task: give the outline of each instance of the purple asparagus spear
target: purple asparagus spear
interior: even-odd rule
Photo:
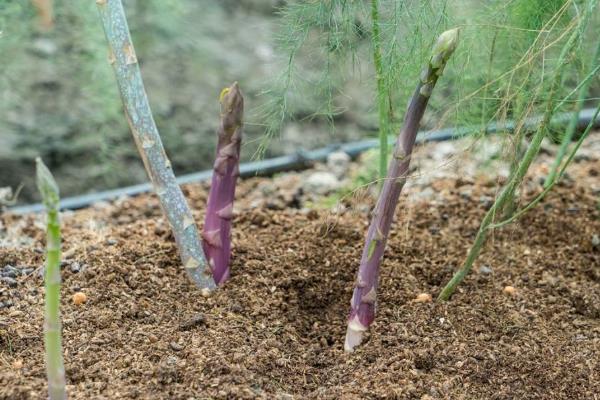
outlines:
[[[236,184],[239,173],[240,148],[242,136],[243,98],[237,82],[230,87],[223,90],[220,97],[221,107],[221,121],[218,131],[218,142],[211,186],[202,236],[203,240],[203,250],[212,270],[215,282],[219,285],[225,282],[230,276],[229,266],[231,251],[231,223]]]
[[[345,350],[350,352],[361,343],[363,334],[374,320],[376,305],[376,293],[379,270],[398,199],[404,184],[409,167],[411,155],[421,120],[433,89],[446,64],[458,44],[458,30],[454,29],[442,33],[434,46],[430,60],[422,72],[419,83],[414,93],[405,116],[404,123],[397,140],[392,160],[369,227],[351,302],[351,306],[345,343]]]

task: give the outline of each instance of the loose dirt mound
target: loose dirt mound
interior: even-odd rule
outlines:
[[[593,399],[600,391],[600,251],[592,237],[600,232],[597,198],[586,186],[561,187],[520,222],[494,234],[474,270],[449,303],[441,305],[412,301],[421,291],[436,295],[466,254],[484,211],[480,196],[494,196],[494,185],[446,180],[435,183],[445,195],[443,201],[425,203],[402,200],[382,269],[377,319],[362,348],[350,355],[343,353],[343,339],[352,286],[368,219],[365,212],[345,212],[336,216],[326,211],[287,209],[282,211],[245,207],[243,200],[235,222],[232,279],[221,289],[206,299],[189,283],[180,266],[171,235],[153,197],[146,196],[64,215],[65,250],[63,304],[65,361],[69,394],[76,399],[160,398],[165,399],[396,399]],[[43,355],[43,284],[37,273],[30,270],[43,264],[43,231],[38,217],[5,217],[1,220],[14,239],[14,247],[0,248],[0,268],[10,264],[17,271],[15,279],[2,281],[0,296],[0,399],[41,399],[46,397]],[[206,190],[195,185],[187,188],[195,209],[203,209]],[[89,300],[76,307],[70,297],[77,291],[83,291]],[[242,198],[260,181],[254,179],[241,185]],[[503,292],[506,284],[517,288],[514,296]]]

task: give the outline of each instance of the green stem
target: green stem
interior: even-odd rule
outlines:
[[[50,172],[38,157],[36,164],[38,188],[47,211],[47,247],[45,271],[45,314],[44,337],[49,399],[54,400],[66,399],[65,378],[62,350],[61,335],[60,302],[61,277],[60,272],[60,252],[61,240],[59,216],[58,210],[59,204],[59,195],[58,188]]]
[[[600,106],[598,106],[594,115],[583,133],[570,153],[565,163],[540,194],[522,209],[507,220],[488,226],[488,229],[494,229],[502,227],[515,221],[539,203],[545,196],[556,184],[563,176],[568,166],[569,166],[584,140],[586,139],[594,125],[600,111]]]
[[[554,73],[544,114],[542,121],[523,157],[518,164],[513,175],[493,205],[484,216],[474,242],[469,251],[466,259],[463,265],[454,275],[442,290],[437,299],[439,301],[445,301],[449,299],[457,287],[471,270],[475,260],[477,259],[485,243],[493,221],[497,212],[504,210],[507,205],[514,197],[514,193],[516,189],[520,185],[526,174],[531,164],[538,154],[543,140],[546,136],[551,119],[554,113],[554,99],[559,85],[561,81],[563,72],[567,64],[567,56],[574,46],[578,37],[578,33],[576,30],[569,38],[567,42],[563,47],[559,58],[558,65]]]
[[[378,0],[371,0],[371,8],[373,51],[373,59],[376,73],[377,95],[378,108],[379,130],[380,151],[379,164],[379,171],[380,185],[382,184],[382,180],[386,177],[388,164],[387,158],[388,154],[388,144],[389,124],[387,112],[388,108],[386,103],[387,99],[387,91],[385,86],[385,82],[381,52],[381,43],[380,20],[378,8]]]
[[[600,62],[600,42],[599,40],[592,60],[592,77],[588,75],[588,76],[579,90],[578,98],[576,102],[575,109],[565,133],[556,157],[549,173],[544,183],[544,187],[550,187],[556,178],[557,171],[562,163],[568,148],[572,140],[577,127],[580,112],[588,95],[589,90],[592,80],[591,78],[596,75]]]
[[[484,131],[487,124],[487,118],[488,120],[487,111],[487,102],[489,89],[492,73],[493,61],[494,63],[496,45],[499,29],[497,28],[494,32],[491,45],[490,52],[488,59],[488,64],[486,76],[486,82],[483,97],[482,108],[481,121],[481,125]]]

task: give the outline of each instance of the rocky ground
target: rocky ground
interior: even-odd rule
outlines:
[[[339,152],[331,154],[326,162],[305,171],[282,173],[269,180],[261,180],[246,197],[252,206],[262,206],[273,209],[312,206],[328,208],[335,205],[337,210],[363,203],[363,210],[371,206],[375,192],[373,183],[377,178],[377,151],[373,150],[362,154],[357,162],[352,162],[345,153]],[[506,157],[509,151],[509,137],[491,136],[484,139],[471,138],[428,144],[416,148],[411,166],[411,175],[403,192],[411,200],[441,201],[450,189],[443,184],[447,180],[458,181],[461,187],[460,195],[471,200],[474,196],[470,186],[476,181],[493,179],[492,186],[505,181],[509,173]],[[572,185],[576,181],[589,186],[593,193],[600,194],[600,164],[600,136],[593,133],[575,156],[574,163],[589,162],[591,172],[580,175],[581,170],[575,167],[568,169],[563,179],[563,184]],[[551,165],[557,150],[556,146],[546,143],[543,147],[537,161],[531,168],[531,174],[539,179],[526,181],[522,190],[524,195],[537,193],[543,180]],[[493,196],[485,195],[477,199],[481,204],[489,206],[493,200]]]
[[[473,271],[448,304],[430,303],[464,258],[482,217],[506,172],[499,158],[504,145],[496,137],[476,143],[462,140],[419,147],[414,174],[400,203],[382,269],[377,318],[363,346],[351,355],[343,352],[343,337],[353,282],[373,201],[368,191],[348,194],[344,187],[356,179],[369,179],[372,163],[366,154],[362,163],[352,163],[340,153],[310,170],[245,180],[239,185],[234,222],[232,280],[209,297],[202,297],[181,271],[174,242],[154,196],[148,195],[96,204],[85,210],[63,213],[63,328],[68,392],[73,399],[239,399],[592,399],[600,389],[600,233],[598,135],[593,135],[570,169],[569,176],[537,207],[516,224],[499,230],[491,237]],[[46,397],[43,355],[43,219],[37,215],[4,215],[0,219],[0,399],[41,399]],[[554,148],[548,148],[533,168],[522,193],[523,202],[538,193]],[[185,186],[197,222],[202,221],[207,184]],[[484,146],[487,152],[462,151],[473,145]],[[77,293],[85,293],[86,301],[81,303]]]

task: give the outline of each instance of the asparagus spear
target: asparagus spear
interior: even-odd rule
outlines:
[[[442,75],[445,65],[457,46],[459,34],[458,29],[452,29],[441,34],[433,48],[431,56],[427,65],[423,70],[420,79],[405,116],[404,124],[399,134],[383,187],[373,214],[372,220],[368,231],[360,265],[357,276],[352,299],[344,350],[350,352],[361,343],[363,334],[373,322],[375,315],[377,282],[380,266],[397,203],[402,189],[406,181],[406,175],[408,171],[412,152],[419,126],[433,89],[438,79]]]
[[[216,283],[221,284],[229,278],[229,264],[231,252],[231,224],[233,205],[237,178],[239,173],[240,148],[242,137],[243,98],[237,82],[230,87],[223,90],[221,94],[221,121],[218,131],[218,141],[211,186],[202,236],[204,253],[213,271],[213,275]]]
[[[205,260],[202,250],[198,230],[185,198],[175,179],[170,162],[166,155],[149,105],[136,55],[130,35],[125,14],[121,0],[96,0],[109,48],[109,60],[112,64],[123,103],[127,120],[149,177],[159,198],[162,209],[168,220],[179,249],[181,259],[187,273],[195,284],[204,289],[213,289],[215,285],[212,273]]]
[[[61,339],[60,302],[60,288],[61,284],[60,265],[60,253],[61,239],[58,209],[59,209],[59,189],[51,173],[38,156],[36,163],[37,186],[42,198],[43,203],[47,211],[47,244],[45,274],[45,314],[44,337],[46,356],[46,366],[48,382],[48,391],[50,400],[59,400],[66,399],[65,378]]]

